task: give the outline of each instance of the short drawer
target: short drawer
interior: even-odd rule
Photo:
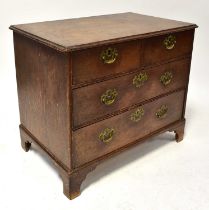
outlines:
[[[73,126],[75,127],[79,126],[88,122],[112,113],[143,101],[179,88],[186,86],[188,78],[190,65],[190,59],[186,59],[168,63],[168,64],[160,66],[154,68],[150,68],[134,73],[96,84],[73,90]]]
[[[140,66],[140,52],[141,54],[140,45],[140,40],[130,41],[118,44],[107,45],[99,47],[96,47],[78,51],[73,52],[72,55],[73,82],[74,85],[81,83],[89,82],[96,79],[100,79],[108,76],[123,72],[127,72],[135,69]]]
[[[161,98],[152,102],[145,104],[123,113],[95,124],[88,126],[73,132],[73,137],[72,141],[74,161],[73,165],[76,167],[93,160],[120,148],[139,139],[172,123],[181,119],[182,117],[182,110],[184,98],[184,91],[179,91],[167,96]]]
[[[156,37],[150,38],[143,40],[144,47],[143,64],[144,66],[148,66],[153,64],[162,62],[171,59],[189,54],[191,54],[193,46],[193,42],[194,30],[191,30],[187,31],[169,34]]]

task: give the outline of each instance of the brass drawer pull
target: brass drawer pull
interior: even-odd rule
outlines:
[[[139,107],[136,111],[131,114],[131,119],[133,122],[137,122],[140,121],[144,114],[144,110],[143,107]]]
[[[161,74],[160,81],[164,86],[166,86],[171,83],[171,81],[173,77],[173,76],[172,72],[169,71],[165,72],[162,76]]]
[[[108,47],[108,48],[102,51],[100,56],[101,58],[105,64],[111,64],[115,62],[118,55],[118,52],[116,48],[114,48]]]
[[[157,118],[165,118],[167,115],[168,110],[168,106],[167,105],[163,105],[157,110],[156,114]]]
[[[144,84],[148,79],[148,74],[147,76],[146,72],[140,72],[140,73],[136,75],[133,79],[133,85],[138,88],[142,86],[143,84],[144,86]]]
[[[113,128],[106,128],[100,133],[99,138],[102,142],[107,143],[111,141],[113,136],[115,132]]]
[[[169,50],[173,49],[175,47],[176,41],[176,37],[174,35],[170,35],[164,39],[163,43],[166,49]]]
[[[113,104],[118,94],[116,90],[117,89],[108,89],[101,97],[101,102],[106,105],[110,105]]]

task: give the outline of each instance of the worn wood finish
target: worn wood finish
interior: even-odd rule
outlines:
[[[106,45],[89,49],[78,51],[72,52],[72,60],[73,80],[73,84],[77,84],[102,78],[112,75],[121,73],[122,72],[127,72],[132,71],[140,67],[141,55],[140,57],[141,50],[140,46],[141,46],[140,42],[138,41],[133,41],[110,45]],[[110,47],[117,49],[118,55],[115,62],[111,64],[105,64],[101,58],[101,54],[103,50],[105,50]]]
[[[103,161],[151,137],[167,131],[175,131],[175,138],[177,142],[183,140],[185,121],[184,117],[193,42],[195,24],[186,23],[130,13],[119,14],[85,18],[18,25],[9,27],[14,31],[14,38],[15,58],[20,116],[20,126],[21,146],[27,152],[32,147],[38,144],[38,150],[51,158],[58,170],[63,182],[63,192],[70,200],[80,195],[80,186],[87,174]],[[115,47],[118,51],[118,57],[113,64],[103,64],[100,59],[101,51],[108,47]],[[115,103],[109,106],[103,105],[100,100],[103,93],[109,88],[115,88],[118,93]],[[162,40],[169,35],[176,35],[175,47],[169,51],[162,48]],[[133,87],[133,78],[141,72],[148,74],[148,80],[139,88]],[[114,133],[110,142],[106,143],[102,142],[98,136],[106,128],[114,128]],[[159,78],[167,71],[172,72],[172,81],[166,86],[162,85]],[[144,111],[141,120],[134,122],[129,118],[139,107],[143,107]],[[159,109],[162,105],[166,105],[163,110],[169,109],[164,118],[156,118],[156,111],[163,114]]]
[[[152,132],[173,122],[180,120],[182,115],[182,110],[184,95],[184,91],[179,91],[181,92],[174,93],[166,97],[161,98],[155,101],[142,105],[144,110],[144,114],[141,120],[137,122],[133,122],[130,118],[132,113],[134,113],[137,109],[137,107],[126,112],[121,114],[86,127],[73,132],[73,140],[72,144],[74,160],[73,158],[73,166],[77,167],[87,162],[91,161],[95,159],[130,143],[137,139],[141,138],[146,135]],[[113,128],[115,132],[111,142],[105,143],[100,140],[99,137],[100,133],[106,128]],[[163,105],[168,105],[167,117],[160,119],[156,117],[156,111]]]
[[[75,89],[73,92],[73,121],[74,129],[81,125],[90,123],[95,120],[99,119],[107,115],[130,106],[136,104],[153,97],[158,96],[177,89],[184,87],[186,87],[189,73],[190,65],[190,58],[182,60],[178,60],[174,62],[170,62],[164,65],[159,66],[138,71],[133,73],[126,76],[119,77],[114,79],[87,86],[82,88]],[[114,103],[110,105],[106,105],[101,102],[101,95],[105,93],[109,89],[113,89],[114,87],[117,91],[118,95]],[[141,72],[146,73],[149,79],[144,83],[144,85],[138,88],[133,84],[133,78]],[[160,77],[167,71],[172,72],[173,76],[171,83],[165,86],[160,82]],[[88,110],[85,108],[88,107]]]
[[[63,167],[62,163],[58,162],[58,160],[46,150],[47,149],[36,140],[31,134],[27,132],[23,126],[20,126],[21,140],[21,141],[24,145],[29,144],[31,145],[32,143],[38,146],[36,149],[41,153],[48,156],[56,167],[63,181],[63,192],[69,199],[73,199],[80,195],[80,188],[82,183],[85,179],[88,173],[95,169],[97,165],[108,159],[113,157],[118,154],[139,144],[142,143],[148,139],[155,136],[165,132],[168,131],[172,132],[174,131],[176,133],[175,138],[178,143],[179,136],[183,137],[182,134],[184,131],[185,123],[185,119],[181,120],[173,123],[156,131],[145,136],[127,145],[126,146],[116,150],[111,153],[109,153],[96,160],[86,164],[81,167],[75,169],[71,172],[70,172],[65,168]]]
[[[153,37],[148,39],[144,39],[143,46],[144,44],[144,49],[143,54],[144,58],[143,59],[143,66],[148,66],[153,64],[162,62],[173,58],[178,57],[189,54],[191,54],[193,46],[193,44],[194,30],[189,30],[187,31],[175,33],[171,33],[176,37],[176,43],[173,49],[171,50],[166,49],[166,48],[163,43],[164,41],[170,34],[162,35],[163,36]]]
[[[42,22],[38,23],[16,25],[9,27],[13,30],[23,35],[56,49],[64,52],[74,50],[86,48],[103,44],[121,42],[127,40],[133,39],[144,38],[161,34],[166,34],[170,32],[186,30],[197,27],[195,24],[188,23],[166,19],[160,18],[128,12],[128,13],[115,14],[81,18]]]
[[[48,48],[18,34],[14,33],[15,58],[17,82],[21,124],[25,126],[31,133],[61,161],[68,167],[70,168],[70,143],[69,139],[70,133],[70,122],[69,118],[70,114],[69,93],[70,78],[69,65],[69,55],[67,54],[57,53],[54,49]]]

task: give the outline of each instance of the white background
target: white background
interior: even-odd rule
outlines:
[[[209,77],[209,71],[207,63],[209,59],[209,6],[206,0],[193,1],[189,0],[117,0],[88,0],[84,1],[78,0],[32,0],[0,0],[0,169],[0,209],[5,210],[19,209],[24,210],[65,210],[69,209],[90,210],[169,210],[209,210],[209,204]],[[19,122],[18,102],[17,98],[12,33],[7,27],[12,24],[97,15],[128,11],[196,23],[199,27],[196,32],[186,114],[187,121],[184,142],[177,144],[174,140],[174,136],[171,132],[164,134],[102,164],[93,172],[89,174],[82,186],[82,195],[70,202],[62,193],[62,182],[57,172],[49,161],[34,150],[26,153],[21,150],[18,126]]]

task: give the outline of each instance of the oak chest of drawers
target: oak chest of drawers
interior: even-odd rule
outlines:
[[[20,122],[21,144],[25,152],[29,150],[31,143],[35,144],[51,158],[56,165],[63,180],[65,195],[71,199],[79,195],[80,191],[80,186],[86,175],[102,161],[136,145],[154,135],[168,131],[174,131],[176,140],[180,142],[183,138],[185,121],[184,117],[194,35],[194,31],[197,26],[193,24],[141,15],[133,13],[120,14],[37,23],[11,26],[10,28],[14,31],[14,41],[16,72],[20,114]]]

